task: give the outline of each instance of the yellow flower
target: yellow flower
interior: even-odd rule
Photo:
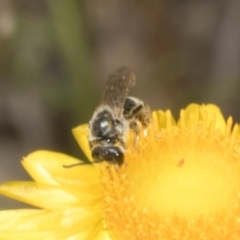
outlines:
[[[181,110],[179,119],[176,123],[170,111],[153,111],[153,122],[148,126],[147,133],[141,129],[140,134],[136,141],[134,133],[130,133],[125,158],[125,163],[118,169],[114,166],[105,163],[89,165],[82,165],[71,168],[64,168],[63,165],[70,165],[80,161],[64,154],[45,151],[37,151],[24,158],[23,165],[33,179],[33,182],[13,182],[2,184],[0,188],[0,193],[7,196],[32,205],[38,209],[8,210],[0,211],[0,239],[45,239],[50,240],[61,239],[132,240],[139,240],[143,239],[154,240],[160,239],[169,240],[210,240],[214,239],[231,240],[240,240],[240,133],[238,124],[234,125],[231,117],[225,121],[219,109],[214,105],[203,105],[191,104],[185,110]],[[86,124],[73,129],[74,135],[85,154],[92,161],[87,139],[88,130]]]

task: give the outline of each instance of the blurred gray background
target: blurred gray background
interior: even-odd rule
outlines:
[[[161,1],[151,0],[47,0],[0,0],[0,182],[8,180],[29,179],[20,163],[22,157],[37,149],[46,149],[63,152],[78,157],[83,157],[71,133],[71,129],[79,124],[88,122],[103,93],[106,79],[109,73],[123,65],[128,65],[133,68],[138,80],[137,86],[130,93],[142,99],[151,105],[153,109],[171,109],[176,118],[179,114],[179,110],[191,102],[202,103],[214,103],[220,106],[225,116],[232,115],[236,122],[240,122],[240,80],[240,0],[165,0]],[[0,208],[9,206],[13,202],[0,197]]]

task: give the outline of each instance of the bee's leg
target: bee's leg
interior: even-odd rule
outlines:
[[[152,122],[151,109],[145,102],[143,107],[144,108],[142,108],[140,113],[136,116],[136,119],[140,122],[142,126],[143,136],[145,136],[146,137],[148,133],[148,125]]]
[[[134,140],[134,147],[137,148],[137,142],[139,138],[139,127],[137,121],[133,120],[131,121],[130,122],[129,126],[132,131],[133,131],[135,135]]]

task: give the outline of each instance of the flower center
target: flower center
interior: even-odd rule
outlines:
[[[147,162],[133,172],[129,172],[129,182],[134,182],[135,186],[132,188],[134,195],[141,200],[142,204],[152,210],[167,216],[174,213],[184,216],[189,216],[193,217],[200,214],[211,214],[228,208],[238,183],[238,169],[234,168],[234,164],[229,164],[227,160],[222,151],[219,151],[218,143],[213,143],[199,141],[197,145],[193,146],[188,146],[188,142],[192,136],[186,136],[180,141],[177,135],[171,140],[171,146],[166,141],[167,137],[164,132],[159,143],[158,153],[154,152],[146,154],[149,158],[149,163]]]
[[[234,212],[239,203],[238,193],[240,189],[240,183],[239,179],[240,175],[240,155],[239,140],[235,137],[237,130],[236,126],[231,133],[231,118],[228,122],[226,133],[222,133],[214,124],[214,118],[208,125],[206,120],[204,119],[190,126],[185,126],[184,121],[184,112],[182,112],[179,126],[170,124],[171,115],[169,111],[166,115],[167,121],[166,127],[162,128],[158,126],[158,120],[155,115],[153,125],[149,126],[147,138],[141,135],[136,145],[131,144],[126,153],[126,164],[117,170],[113,167],[107,168],[102,165],[104,198],[106,206],[106,220],[110,230],[112,229],[116,239],[158,239],[159,236],[168,236],[166,232],[159,230],[174,216],[178,219],[192,219],[192,221],[198,221],[203,216],[210,221],[210,219],[220,215],[226,216],[230,212]],[[132,237],[131,233],[138,228],[137,232],[144,238],[136,238],[136,231]],[[150,229],[156,233],[149,233]]]

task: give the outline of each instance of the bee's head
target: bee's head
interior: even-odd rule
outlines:
[[[124,150],[122,147],[118,146],[114,146],[108,145],[110,146],[95,146],[92,150],[92,156],[94,160],[94,162],[100,162],[105,161],[109,163],[115,163],[120,166],[124,161]]]

